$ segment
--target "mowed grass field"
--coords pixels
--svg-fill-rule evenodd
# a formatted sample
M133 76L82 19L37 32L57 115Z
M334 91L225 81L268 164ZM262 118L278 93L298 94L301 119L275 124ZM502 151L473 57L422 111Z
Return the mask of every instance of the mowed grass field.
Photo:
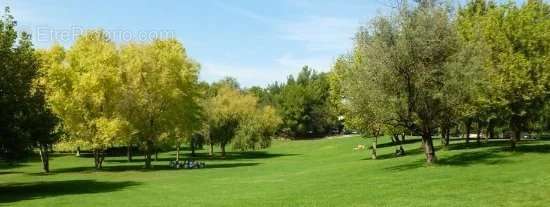
M406 145L407 157L393 157L394 148L387 139L382 139L379 146L379 160L371 160L369 151L353 151L356 144L369 144L370 140L354 137L301 141L275 141L272 147L264 151L253 153L232 153L225 159L207 159L203 153L201 159L207 163L207 169L177 170L167 168L168 161L174 158L174 152L161 153L154 170L141 170L142 160L127 162L125 157L107 157L103 171L96 171L91 168L93 162L92 158L84 158L71 155L55 155L51 162L52 174L41 174L39 161L24 163L13 168L2 164L0 172L0 206L80 206L115 206L119 207L160 206L400 206L550 206L550 141L530 141L521 143L516 152L507 151L508 143L495 141L479 146L475 143L466 146L456 139L448 150L438 149L439 164L426 167L419 140L408 140Z

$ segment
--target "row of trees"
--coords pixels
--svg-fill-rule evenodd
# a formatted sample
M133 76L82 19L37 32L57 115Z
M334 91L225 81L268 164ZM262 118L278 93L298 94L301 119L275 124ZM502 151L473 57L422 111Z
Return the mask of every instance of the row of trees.
M49 171L48 154L54 143L72 144L75 149L85 148L92 151L96 168L101 168L106 154L106 150L116 145L127 145L130 160L133 146L138 145L145 154L145 167L150 168L153 154L162 146L176 146L178 160L180 144L190 143L193 149L200 143L204 142L210 145L211 155L214 145L219 145L223 157L227 145L232 142L236 150L253 150L268 147L281 119L271 106L259 104L258 98L253 94L243 90L235 82L223 80L210 85L198 81L199 64L188 57L182 44L175 39L155 40L151 42L117 45L101 30L87 32L78 38L70 48L66 49L56 44L51 49L34 51L29 35L15 31L16 23L6 8L6 16L0 21L1 59L1 127L0 142L1 158L12 162L38 147L43 161L45 172Z
M463 125L468 139L473 123L477 124L478 136L482 128L487 128L487 136L495 137L494 129L499 127L513 131L510 146L514 149L522 131L540 130L548 125L548 112L550 93L550 33L550 6L542 1L535 0L519 5L513 2L498 5L492 1L477 0L471 1L456 12L450 7L437 1L421 0L414 4L403 1L393 15L376 17L372 23L358 30L355 40L355 48L351 54L339 57L332 70L333 97L344 97L340 106L347 119L348 124L364 133L377 136L383 133L396 135L406 132L422 135L422 142L428 163L436 162L436 157L432 137L438 130L442 135L443 145L448 146L451 128Z
M211 156L217 144L223 156L228 145L240 150L253 150L269 146L273 134L290 137L315 137L342 132L342 119L347 128L375 137L374 150L378 135L391 135L394 141L401 143L407 134L421 135L427 161L435 163L436 157L432 136L440 132L444 146L448 145L452 131L462 131L467 141L474 127L479 137L483 128L488 137L496 137L496 131L510 130L514 132L511 141L514 149L522 131L544 130L549 128L550 113L549 94L550 89L549 48L550 9L547 3L534 0L518 6L514 3L498 4L491 1L475 0L456 10L435 0L420 0L413 3L401 0L393 14L376 18L357 32L353 52L338 58L329 73L319 73L305 66L297 76L289 76L286 82L273 84L266 87L241 88L235 79L228 78L211 84L200 83L197 78L200 66L186 55L184 47L176 39L156 40L146 43L114 44L103 31L91 31L81 36L68 50L58 45L46 50L35 52L27 34L15 32L15 22L8 12L1 22L1 105L2 125L0 147L2 158L12 160L38 146L47 171L48 149L58 140L92 150L96 168L101 168L106 150L114 145L127 145L130 159L132 146L138 145L145 153L145 167L151 167L151 156L162 146L176 146L178 160L181 143L189 143L193 152L200 143L208 144Z

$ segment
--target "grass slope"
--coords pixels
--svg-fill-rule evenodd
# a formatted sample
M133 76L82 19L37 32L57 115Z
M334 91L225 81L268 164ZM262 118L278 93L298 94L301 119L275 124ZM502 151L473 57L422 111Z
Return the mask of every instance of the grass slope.
M40 162L31 162L13 167L2 165L0 169L0 206L118 206L275 206L496 206L550 206L550 141L523 142L515 153L506 151L507 142L492 142L478 146L474 143L466 146L455 141L449 150L438 150L439 165L424 166L424 156L420 150L418 140L410 140L406 146L408 156L396 158L392 155L394 147L384 138L379 146L380 160L370 160L369 151L352 151L357 144L371 142L357 137L345 138L304 141L276 141L274 146L264 152L254 153L233 153L226 159L205 159L208 169L190 170L173 170L165 167L175 153L163 153L154 171L143 171L141 160L129 163L122 157L107 157L104 171L95 171L89 167L93 165L93 159L57 155L51 162L53 173L48 175L40 174Z

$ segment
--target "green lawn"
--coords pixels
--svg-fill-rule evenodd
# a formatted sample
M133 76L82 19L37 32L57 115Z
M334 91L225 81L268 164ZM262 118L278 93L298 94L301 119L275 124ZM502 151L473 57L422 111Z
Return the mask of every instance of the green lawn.
M273 146L264 152L256 153L232 153L227 159L204 159L209 168L194 170L173 170L165 167L174 153L163 153L154 170L146 171L141 170L141 159L128 164L123 157L108 157L103 171L92 170L93 160L89 158L78 158L70 155L54 157L51 163L53 173L46 175L40 174L40 162L28 162L16 167L0 166L0 206L114 206L118 207L159 206L400 206L550 206L550 141L534 141L522 143L516 152L506 152L507 142L492 142L479 147L473 142L469 148L455 140L449 150L438 150L439 165L424 166L424 156L419 149L420 142L411 140L406 146L408 156L396 158L392 155L394 149L385 138L379 146L379 160L371 160L369 151L352 151L356 145L371 142L357 137L304 141L276 141Z

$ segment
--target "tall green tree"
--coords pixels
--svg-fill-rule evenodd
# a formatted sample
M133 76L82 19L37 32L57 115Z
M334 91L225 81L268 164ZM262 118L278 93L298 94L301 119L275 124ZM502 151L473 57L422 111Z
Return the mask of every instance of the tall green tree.
M512 2L507 4L499 5L488 10L485 14L476 16L474 27L479 28L476 32L481 36L476 39L472 38L471 42L482 41L487 49L486 58L484 62L484 68L487 80L487 92L492 95L486 97L486 101L492 103L497 107L501 109L499 115L509 123L509 128L514 132L510 142L513 149L519 140L521 131L532 131L531 124L538 119L546 101L548 101L548 94L550 82L550 58L548 54L550 50L550 35L547 31L550 26L550 6L543 1L526 1L523 5L519 6Z
M366 128L378 129L380 124L390 123L396 126L404 126L409 130L422 135L422 140L427 162L432 163L436 161L435 149L433 145L432 135L436 127L440 125L441 115L445 106L442 101L442 90L446 83L446 75L448 71L446 65L450 57L455 53L456 43L456 37L454 27L447 8L431 4L421 4L412 8L405 2L397 14L387 17L380 17L373 21L372 27L365 27L356 34L356 48L354 56L355 68L355 73L349 77L357 79L349 84L353 87L359 87L355 91L363 90L365 94L372 94L365 97L363 102L351 99L355 97L361 98L360 95L350 96L349 100L359 103L351 106L356 111L363 111L363 113L354 113L364 120L370 120L363 123Z
M10 13L9 8L5 8L5 12L0 20L0 158L6 160L11 163L21 158L35 146L38 145L43 164L43 171L49 172L48 148L54 143L57 137L55 131L57 120L45 103L44 90L42 76L39 70L39 60L32 46L31 39L29 35L25 33L18 33L16 30L16 22Z
M329 134L331 130L337 127L337 114L331 105L330 98L330 86L327 73L318 73L305 65L296 78L290 76L285 84L282 85L275 104L283 119L282 130L282 134L293 137L308 137L323 136Z

